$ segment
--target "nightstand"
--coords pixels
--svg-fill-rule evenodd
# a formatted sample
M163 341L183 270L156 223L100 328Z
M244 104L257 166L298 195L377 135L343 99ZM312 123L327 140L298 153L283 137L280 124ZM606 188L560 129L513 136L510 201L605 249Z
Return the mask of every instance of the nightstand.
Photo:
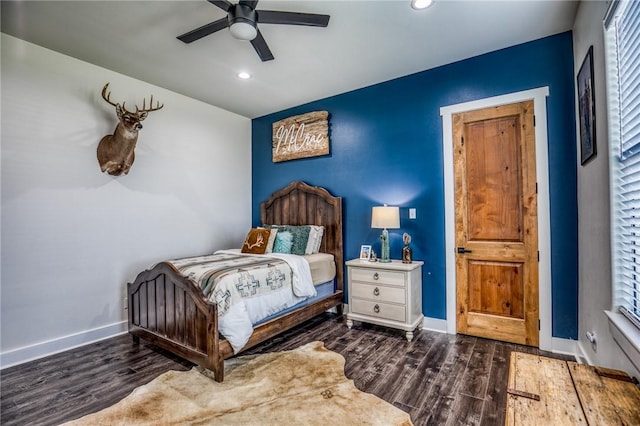
M388 263L363 261L358 259L347 261L349 313L347 315L347 326L351 328L354 320L400 329L406 331L406 338L410 342L413 338L415 328L421 328L423 320L422 308L422 268L423 262L417 261L407 264L403 263L399 260L393 260Z

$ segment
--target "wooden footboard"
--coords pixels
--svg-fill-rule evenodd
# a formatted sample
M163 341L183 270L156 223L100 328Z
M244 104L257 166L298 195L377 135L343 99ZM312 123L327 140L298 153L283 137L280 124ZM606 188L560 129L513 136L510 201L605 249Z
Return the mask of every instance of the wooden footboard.
M217 307L206 299L196 285L181 275L169 263L161 263L152 269L140 273L134 282L128 284L129 331L137 342L140 338L214 372L216 381L223 382L224 372L224 359L235 355L228 341L219 336L217 325ZM334 307L341 307L344 293L340 290L327 297L257 326L244 348L247 349L320 314L325 311Z
M217 381L223 381L223 359L219 354L219 338L217 330L217 305L208 302L194 284L182 276L169 263L160 263L152 269L140 273L134 282L128 284L129 332L137 339L141 338L214 372Z

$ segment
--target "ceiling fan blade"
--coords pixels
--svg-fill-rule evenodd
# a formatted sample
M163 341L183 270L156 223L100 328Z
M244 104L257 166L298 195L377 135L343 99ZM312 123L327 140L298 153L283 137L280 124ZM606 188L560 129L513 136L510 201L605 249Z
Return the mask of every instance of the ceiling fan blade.
M177 38L185 43L190 43L220 30L228 27L229 25L227 16L214 22L213 22L188 32L177 37Z
M257 11L258 17L258 22L268 24L280 24L299 25L310 26L327 27L330 17L329 15L314 14L293 12L259 10Z
M226 12L228 12L229 9L233 4L226 0L208 0L210 3L218 7Z
M247 6L254 10L255 10L256 6L257 6L258 0L240 0L239 3L239 4Z
M269 61L275 59L260 31L258 29L257 35L251 42L252 45L262 61L264 62Z

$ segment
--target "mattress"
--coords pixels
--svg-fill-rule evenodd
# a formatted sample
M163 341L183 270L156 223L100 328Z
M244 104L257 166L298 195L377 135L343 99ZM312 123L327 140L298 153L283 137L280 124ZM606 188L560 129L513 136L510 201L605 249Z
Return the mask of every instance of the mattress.
M326 253L318 253L316 254L306 255L302 256L308 261L310 267L313 284L316 286L320 284L325 283L334 279L336 275L336 269L334 257L333 255Z

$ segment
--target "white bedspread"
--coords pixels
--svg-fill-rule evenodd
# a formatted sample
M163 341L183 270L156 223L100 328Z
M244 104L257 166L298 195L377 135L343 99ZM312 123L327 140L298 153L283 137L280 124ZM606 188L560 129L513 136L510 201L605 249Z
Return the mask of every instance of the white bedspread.
M308 261L303 256L280 253L270 253L258 256L277 258L286 261L293 271L293 291L296 296L301 297L311 297L316 295L316 291L314 286ZM242 254L240 249L230 249L226 250L220 250L215 252L216 254L220 253L237 254L235 255Z

